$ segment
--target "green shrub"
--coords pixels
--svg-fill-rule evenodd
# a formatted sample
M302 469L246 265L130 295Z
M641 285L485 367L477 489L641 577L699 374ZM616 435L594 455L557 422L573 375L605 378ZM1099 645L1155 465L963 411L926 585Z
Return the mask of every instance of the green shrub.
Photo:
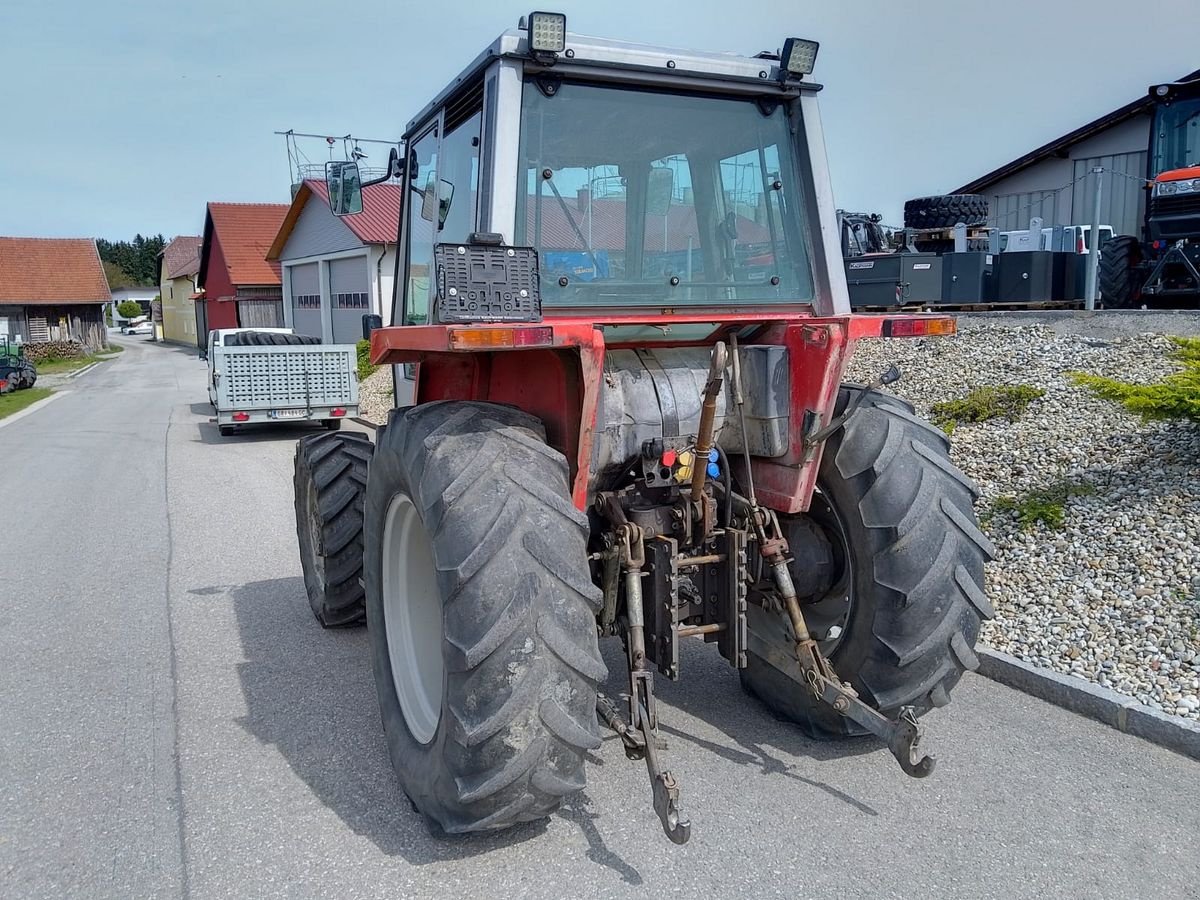
M370 342L364 339L357 342L357 369L360 382L366 379L378 369L378 366L374 365L370 362Z
M127 300L117 304L117 313L124 318L129 319L135 318L144 315L141 305L135 301L131 300Z
M1020 416L1032 400L1042 397L1045 392L1041 389L1026 385L1000 385L977 388L962 398L934 404L931 409L934 422L950 433L959 424L980 422L1002 417L1013 420Z
M1183 365L1182 371L1169 375L1160 383L1149 385L1132 384L1105 377L1073 372L1072 378L1076 384L1086 387L1102 398L1119 403L1145 420L1160 419L1187 420L1200 423L1200 338L1170 338L1178 347L1171 355Z
M1016 514L1017 520L1023 529L1030 530L1040 521L1050 528L1057 530L1062 528L1065 514L1065 504L1071 497L1093 495L1096 489L1091 485L1084 483L1061 481L1044 488L1034 490L1020 497L1000 497L992 505L992 513L1012 512Z

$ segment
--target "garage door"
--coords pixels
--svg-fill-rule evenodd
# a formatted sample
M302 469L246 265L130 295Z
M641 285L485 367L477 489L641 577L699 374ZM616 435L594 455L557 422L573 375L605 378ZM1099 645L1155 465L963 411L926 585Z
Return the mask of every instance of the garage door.
M354 343L362 338L362 316L370 313L369 270L367 256L331 260L329 264L333 333L334 343Z
M314 263L290 266L289 271L293 328L297 333L323 338L320 288L319 263Z

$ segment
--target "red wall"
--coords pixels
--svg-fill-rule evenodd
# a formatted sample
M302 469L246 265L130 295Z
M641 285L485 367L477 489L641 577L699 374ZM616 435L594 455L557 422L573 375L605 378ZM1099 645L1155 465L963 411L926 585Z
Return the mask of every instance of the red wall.
M230 280L227 265L215 229L212 237L204 287L206 299L207 326L209 330L238 327L236 301L232 299L223 301L218 298L225 297L234 298L237 290Z

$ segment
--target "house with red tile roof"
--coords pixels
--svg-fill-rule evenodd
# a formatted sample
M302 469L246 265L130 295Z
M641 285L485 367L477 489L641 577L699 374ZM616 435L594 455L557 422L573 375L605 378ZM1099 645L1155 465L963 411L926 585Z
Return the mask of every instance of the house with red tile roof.
M198 291L198 277L202 236L177 236L165 245L158 258L159 266L158 277L162 316L162 337L168 341L193 345L198 345L198 334L196 310L194 296Z
M266 255L269 261L281 266L285 322L300 333L321 337L326 342L338 343L355 342L362 337L362 315L377 314L390 324L401 187L396 182L365 186L361 213L338 218L330 209L325 182L308 179L301 184Z
M0 334L15 342L78 341L91 351L107 344L103 307L112 299L94 238L46 238L0 237Z
M266 255L289 208L287 204L237 203L208 203L202 238L197 276L197 343L204 344L209 330L239 327L278 327L284 324L280 268L278 262L267 262Z

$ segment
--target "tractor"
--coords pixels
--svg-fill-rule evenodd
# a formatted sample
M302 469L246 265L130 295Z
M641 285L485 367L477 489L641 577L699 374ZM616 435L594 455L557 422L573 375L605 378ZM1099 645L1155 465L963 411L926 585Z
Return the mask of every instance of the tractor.
M22 345L12 343L8 337L0 337L0 379L5 385L0 392L10 392L18 389L33 387L37 379L36 365L26 356Z
M651 805L669 839L683 844L692 832L682 787L657 724L670 713L656 701L655 680L685 677L686 641L710 643L763 705L816 739L873 734L913 778L932 772L918 717L945 704L962 674L978 665L973 648L989 608L982 570L993 549L974 517L975 485L949 460L947 436L881 388L901 376L893 365L867 385L841 381L858 340L954 335L954 318L926 315L851 315L814 81L815 42L796 38L754 56L676 50L567 33L564 15L536 12L498 38L410 122L387 170L403 186L393 321L370 332L371 360L392 367L396 397L405 399L373 436L344 432L304 437L294 456L297 530L306 593L324 627L366 624L386 746L405 793L437 831L453 833L498 829L547 816L585 784L585 759L611 728L629 758L646 764ZM326 167L334 213L360 213L362 180L352 160ZM610 687L600 639L622 640L625 670Z
M1128 308L1140 305L1195 305L1200 299L1200 76L1186 81L1154 85L1148 91L1154 107L1147 159L1147 180L1150 192L1141 236L1118 235L1104 245L1099 262L1099 287L1105 307Z

